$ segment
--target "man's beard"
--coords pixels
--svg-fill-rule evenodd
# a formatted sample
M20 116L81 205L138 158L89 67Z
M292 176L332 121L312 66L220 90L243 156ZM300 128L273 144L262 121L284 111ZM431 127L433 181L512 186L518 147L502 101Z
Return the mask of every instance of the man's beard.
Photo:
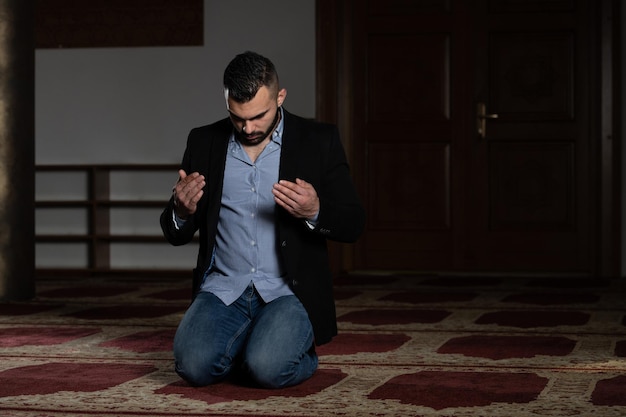
M235 130L237 138L241 144L248 146L252 146L257 145L263 142L268 136L272 134L278 123L280 119L280 109L277 109L275 117L270 127L264 132L251 132L251 133Z

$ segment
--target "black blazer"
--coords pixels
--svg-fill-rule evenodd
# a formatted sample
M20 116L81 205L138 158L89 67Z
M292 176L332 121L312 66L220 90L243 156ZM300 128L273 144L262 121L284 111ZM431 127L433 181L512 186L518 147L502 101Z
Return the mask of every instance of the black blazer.
M310 230L303 220L294 218L277 205L276 218L279 240L278 244L285 264L289 284L306 309L313 326L316 344L326 343L337 334L336 317L331 275L326 244L326 239L353 243L362 233L365 222L365 212L352 182L344 150L340 141L337 128L333 125L319 123L296 116L284 111L284 125L279 174L279 178L293 181L300 178L312 184L318 194L320 202L320 212L315 230ZM174 227L172 219L173 197L161 215L161 226L167 240L174 245L182 245L191 241L196 231L199 230L199 250L193 283L193 294L197 294L203 276L210 263L215 243L220 206L228 141L233 129L230 119L226 118L213 124L193 129L189 135L181 166L188 174L198 171L206 177L205 192L200 201L196 212L179 231Z

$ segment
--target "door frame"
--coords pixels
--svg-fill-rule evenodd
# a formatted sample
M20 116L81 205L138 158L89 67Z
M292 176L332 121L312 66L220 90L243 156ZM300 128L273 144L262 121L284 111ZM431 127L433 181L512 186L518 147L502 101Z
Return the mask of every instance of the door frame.
M598 11L599 44L596 48L600 64L595 75L599 90L594 95L600 101L595 107L599 109L598 124L594 129L596 137L602 138L597 149L594 166L600 189L593 222L596 226L594 247L597 252L593 258L598 260L593 272L595 276L615 278L621 276L621 129L620 116L620 88L621 84L619 26L614 19L620 16L620 0L600 0ZM352 2L359 0L316 0L316 116L318 120L336 124L339 129L351 168L360 194L365 197L366 191L360 178L364 178L365 168L361 163L364 159L355 153L359 147L354 145L352 114L354 104L352 100L354 88L351 77L353 62L352 48L353 12ZM332 268L335 272L354 270L354 255L350 247L336 247L331 245Z

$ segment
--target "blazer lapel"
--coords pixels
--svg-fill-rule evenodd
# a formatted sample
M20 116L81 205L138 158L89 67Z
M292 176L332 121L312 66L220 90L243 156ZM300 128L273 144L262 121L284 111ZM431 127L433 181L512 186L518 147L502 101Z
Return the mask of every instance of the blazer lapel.
M297 175L299 145L299 138L301 133L299 124L296 118L288 112L284 110L284 129L282 141L282 146L279 173L279 178L294 181Z
M207 177L208 190L211 195L221 195L221 190L223 182L226 156L230 136L232 133L232 126L229 120L225 119L219 126L215 139L210 141L210 146L211 148L206 162L209 166L208 171L208 179ZM218 190L220 194L216 194Z

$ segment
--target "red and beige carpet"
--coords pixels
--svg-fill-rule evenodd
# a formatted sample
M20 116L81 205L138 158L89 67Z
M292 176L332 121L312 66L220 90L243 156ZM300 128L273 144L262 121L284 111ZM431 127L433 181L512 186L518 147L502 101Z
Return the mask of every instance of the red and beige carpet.
M120 279L44 280L38 283L38 297L29 303L0 303L0 417L152 416L312 416L406 416L447 417L626 416L626 280L451 278L419 276L366 276L339 277L336 287L340 334L332 343L319 348L320 368L313 378L299 386L276 391L257 389L228 382L205 388L189 388L173 371L171 348L173 333L189 301L189 282L173 280Z

